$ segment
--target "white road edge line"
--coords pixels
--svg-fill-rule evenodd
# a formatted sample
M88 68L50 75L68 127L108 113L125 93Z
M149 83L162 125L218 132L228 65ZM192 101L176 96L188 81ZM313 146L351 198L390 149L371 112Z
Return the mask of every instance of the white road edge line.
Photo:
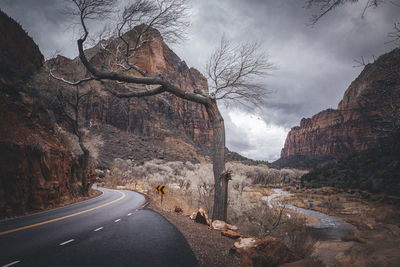
M122 219L118 219L113 222L118 222Z
M132 214L133 213L128 213L127 216L131 216Z
M8 267L16 264L20 262L19 260L17 261L15 261L8 264L1 266L4 267Z
M100 227L94 230L96 232L103 229L103 227Z
M61 243L58 245L62 246L74 241L74 239L71 239L69 240Z

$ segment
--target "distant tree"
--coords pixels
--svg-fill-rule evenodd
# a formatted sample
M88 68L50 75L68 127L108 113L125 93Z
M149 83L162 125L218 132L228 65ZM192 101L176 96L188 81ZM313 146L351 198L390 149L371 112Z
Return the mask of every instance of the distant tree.
M109 80L116 81L130 91L126 93L109 87L105 88L116 97L127 98L151 96L167 92L186 100L200 104L204 106L212 123L213 133L213 167L215 186L213 212L213 219L226 220L227 212L228 182L231 174L225 170L225 133L224 122L217 105L217 100L231 100L246 103L258 104L265 94L264 88L256 82L259 77L265 75L272 67L265 54L260 51L260 46L256 44L233 45L222 37L221 45L213 54L207 64L207 73L210 83L210 93L206 92L199 87L192 92L187 91L175 85L174 79L165 77L159 73L148 73L134 62L134 56L140 52L141 47L148 45L151 39L151 31L156 28L167 42L176 42L185 39L185 31L188 26L188 8L186 0L139 0L133 1L124 7L120 8L116 0L69 0L73 5L69 8L70 13L78 17L83 31L82 35L77 41L79 57L91 76L81 80L69 83L74 86L92 80L105 81ZM113 59L108 65L97 68L89 61L84 51L85 44L89 38L88 20L101 20L113 13L118 13L119 18L115 23L114 31L104 30L99 35L101 49L110 53ZM129 31L133 31L135 42L129 42L124 34ZM108 39L118 43L113 47L103 37L108 35Z

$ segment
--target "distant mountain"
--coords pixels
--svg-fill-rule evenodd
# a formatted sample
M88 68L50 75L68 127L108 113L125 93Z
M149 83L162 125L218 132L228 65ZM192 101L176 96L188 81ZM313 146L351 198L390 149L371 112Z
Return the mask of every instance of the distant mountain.
M281 166L285 165L295 167L297 163L306 168L317 167L323 165L325 159L329 161L357 152L364 151L375 147L380 144L389 142L400 129L400 49L398 48L379 57L374 63L366 65L362 72L352 83L345 93L337 108L325 110L315 115L311 118L303 118L298 126L292 128L287 137L281 153L281 159L274 163Z

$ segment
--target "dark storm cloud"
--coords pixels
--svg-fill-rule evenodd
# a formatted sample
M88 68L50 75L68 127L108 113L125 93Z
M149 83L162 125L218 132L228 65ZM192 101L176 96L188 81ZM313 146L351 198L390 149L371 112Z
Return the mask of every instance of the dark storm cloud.
M71 27L72 23L71 17L65 13L65 0L36 0L32 1L26 0L0 0L0 8L10 16L20 23L23 27L39 46L40 49L46 57L59 50L70 57L76 54L77 49L76 49L72 42L73 32Z
M327 15L314 27L308 26L312 14L317 14L318 8L308 9L304 8L304 1L294 0L279 1L271 0L255 0L245 1L233 0L218 1L218 5L212 1L204 1L193 3L198 12L192 24L195 32L193 46L198 51L207 51L201 56L190 57L191 51L183 51L190 64L201 67L204 56L208 55L212 43L217 44L220 36L224 33L231 39L239 42L248 41L260 41L278 68L265 81L265 85L271 92L260 112L255 110L264 120L268 124L283 127L288 130L293 126L298 125L302 117L310 117L323 109L336 108L346 89L357 76L362 69L353 67L361 56L368 58L382 54L393 49L393 45L384 45L388 41L387 34L392 28L394 23L399 17L400 8L396 8L388 4L375 9L368 10L364 18L360 17L365 2L346 6L337 9ZM228 136L228 147L239 148L242 141L243 148L258 144L250 144L239 135Z
M248 117L236 114L230 118L228 108L223 111L227 127L227 146L238 153L245 151L251 157L273 160L279 153L279 148L283 143L285 136L274 136L293 126L298 125L302 117L309 117L325 108L336 108L346 89L363 68L354 68L355 60L362 56L369 58L382 54L393 49L393 44L387 44L387 33L391 31L394 22L399 20L400 8L396 8L388 2L375 9L368 10L364 18L360 18L365 0L355 4L343 6L326 15L313 27L307 25L312 15L319 13L317 8L308 9L304 7L306 0L200 0L192 0L191 27L188 32L189 41L172 47L189 65L203 71L207 57L218 44L222 35L236 42L259 41L277 67L264 82L270 93L261 109L253 112L259 115L268 127L274 127L278 130L269 130L265 137L251 138L250 130L231 120ZM74 58L77 54L73 31L69 26L72 22L71 18L62 13L65 4L64 0L0 0L0 8L21 23L38 44L42 52L48 57L54 50L61 50L64 55ZM261 140L274 140L282 144L271 144L273 150L262 156L262 151L254 152L257 147L265 149L259 142L266 142Z

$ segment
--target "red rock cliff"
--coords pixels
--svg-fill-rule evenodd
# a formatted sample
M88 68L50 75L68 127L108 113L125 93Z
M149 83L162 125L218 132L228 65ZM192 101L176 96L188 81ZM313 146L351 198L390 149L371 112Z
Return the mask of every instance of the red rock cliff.
M25 83L33 74L41 69L43 57L35 43L15 21L0 11L0 145L0 218L8 216L20 215L27 211L42 209L58 203L71 197L73 188L79 187L79 182L75 178L75 171L79 167L69 151L62 145L53 128L54 120L48 110L37 104L29 94Z
M292 128L287 137L281 153L281 158L297 155L339 155L367 149L389 138L399 129L400 119L400 49L396 49L382 56L372 64L368 64L357 78L346 91L336 110L330 109L321 112L310 118L303 118L298 126Z
M103 87L107 86L124 91L123 86L114 82L92 82L85 85L96 89L96 94L92 95L83 108L83 112L88 124L94 127L107 124L134 135L164 142L170 142L171 138L190 145L196 150L206 149L212 145L212 128L205 108L201 105L184 100L170 94L166 93L151 97L124 99L119 99L106 92ZM161 74L167 77L178 86L189 91L198 90L208 92L207 80L200 72L193 68L189 68L164 42L159 33L154 30L148 45L143 46L132 60L143 69L152 74ZM78 59L70 60L60 56L46 63L56 68L59 74L70 79L83 78L88 73ZM85 51L92 63L99 68L109 67L110 54L96 46ZM118 40L113 40L107 47L112 50L117 44ZM132 31L125 34L128 40L135 40ZM52 88L56 88L63 85L53 80ZM113 140L105 140L105 147L109 143ZM105 153L114 148L109 147ZM104 134L104 139L109 139ZM133 150L138 149L133 146Z

